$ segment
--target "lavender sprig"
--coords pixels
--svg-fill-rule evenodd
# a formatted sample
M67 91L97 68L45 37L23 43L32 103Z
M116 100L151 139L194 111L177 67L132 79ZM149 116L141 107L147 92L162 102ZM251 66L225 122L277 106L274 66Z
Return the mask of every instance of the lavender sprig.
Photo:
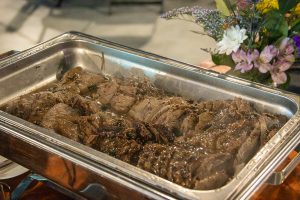
M221 40L224 31L223 27L224 23L227 23L227 20L218 10L214 9L207 9L200 7L197 6L193 7L183 7L178 9L174 9L162 15L161 17L168 20L171 19L187 19L183 16L191 16L192 18L191 20L198 24L202 25L207 34L211 37L217 40Z

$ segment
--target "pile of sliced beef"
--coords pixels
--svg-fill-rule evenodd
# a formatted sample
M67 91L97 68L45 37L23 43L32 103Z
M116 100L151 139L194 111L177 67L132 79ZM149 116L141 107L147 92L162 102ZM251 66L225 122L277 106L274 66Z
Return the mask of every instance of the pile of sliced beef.
M283 116L259 112L248 102L239 98L231 100L193 101L177 96L168 94L154 86L147 79L137 78L115 78L87 72L78 67L72 69L65 74L62 79L49 89L22 96L8 103L3 110L7 112L43 127L53 130L57 133L115 157L152 173L173 182L188 188L204 190L215 189L225 185L251 158L284 124L288 119Z

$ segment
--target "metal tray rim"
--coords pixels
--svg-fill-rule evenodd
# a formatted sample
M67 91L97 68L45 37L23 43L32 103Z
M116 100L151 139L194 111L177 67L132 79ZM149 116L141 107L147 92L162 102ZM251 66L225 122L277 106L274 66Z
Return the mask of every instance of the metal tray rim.
M283 129L289 126L289 130L295 129L299 128L300 115L299 106L299 97L293 94L286 92L277 90L258 84L256 84L229 76L225 75L220 75L214 72L207 71L196 67L195 66L159 56L130 48L90 36L80 33L74 32L70 32L61 35L47 42L45 42L23 52L17 54L6 59L0 60L0 69L19 60L23 59L34 54L50 47L57 44L68 41L77 41L81 40L87 42L91 42L96 43L102 45L113 46L114 48L118 48L132 52L137 53L148 58L154 58L162 62L174 65L177 67L182 67L187 70L191 70L196 72L205 74L209 76L228 79L238 84L242 84L250 87L254 87L262 90L280 95L287 98L297 104L298 110L285 126L284 125ZM181 188L182 191L187 191L194 194L192 196L196 197L201 194L205 194L214 193L212 194L220 193L230 195L231 191L231 187L233 180L226 185L220 189L208 191L199 191L187 189L172 183L170 184ZM284 132L280 130L277 134ZM297 137L292 135L294 140ZM264 151L263 147L259 152ZM241 174L244 170L245 172L245 168L240 172ZM293 150L291 146L289 150ZM0 114L3 118L2 112Z

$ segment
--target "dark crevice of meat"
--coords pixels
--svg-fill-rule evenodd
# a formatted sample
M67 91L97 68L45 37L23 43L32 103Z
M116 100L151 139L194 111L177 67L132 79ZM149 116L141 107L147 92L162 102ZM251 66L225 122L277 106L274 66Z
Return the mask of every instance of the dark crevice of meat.
M89 115L94 114L98 112L99 112L99 107L100 109L101 105L95 101L90 100L90 99L85 98L79 95L77 95L72 98L71 105L72 107L78 109L82 115Z
M5 105L2 109L9 113L46 128L52 130L61 135L93 148L121 160L134 165L154 174L187 188L203 190L215 189L224 185L247 164L260 148L266 144L287 121L286 116L258 112L251 103L240 98L236 98L232 100L218 100L202 101L187 100L182 97L169 94L155 87L148 79L134 77L130 78L112 77L88 72L77 66L65 73L60 81L54 84L45 91L40 91L19 97Z
M95 143L94 141L92 147L95 149L108 154L123 161L136 165L138 160L139 153L142 149L142 145L138 144L135 140L129 140L121 138L105 138L97 137Z

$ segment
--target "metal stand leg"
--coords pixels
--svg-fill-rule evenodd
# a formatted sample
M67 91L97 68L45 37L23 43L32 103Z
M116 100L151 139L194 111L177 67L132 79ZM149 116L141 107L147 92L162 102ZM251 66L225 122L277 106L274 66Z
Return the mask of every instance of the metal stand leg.
M86 199L82 197L64 188L63 188L55 183L39 175L35 174L30 174L24 179L23 179L11 194L11 200L16 200L20 199L22 195L29 186L34 180L41 182L50 187L76 200L81 200Z
M30 174L29 176L28 176L24 179L19 184L11 194L11 200L16 200L20 199L25 190L27 189L34 179L33 179Z

